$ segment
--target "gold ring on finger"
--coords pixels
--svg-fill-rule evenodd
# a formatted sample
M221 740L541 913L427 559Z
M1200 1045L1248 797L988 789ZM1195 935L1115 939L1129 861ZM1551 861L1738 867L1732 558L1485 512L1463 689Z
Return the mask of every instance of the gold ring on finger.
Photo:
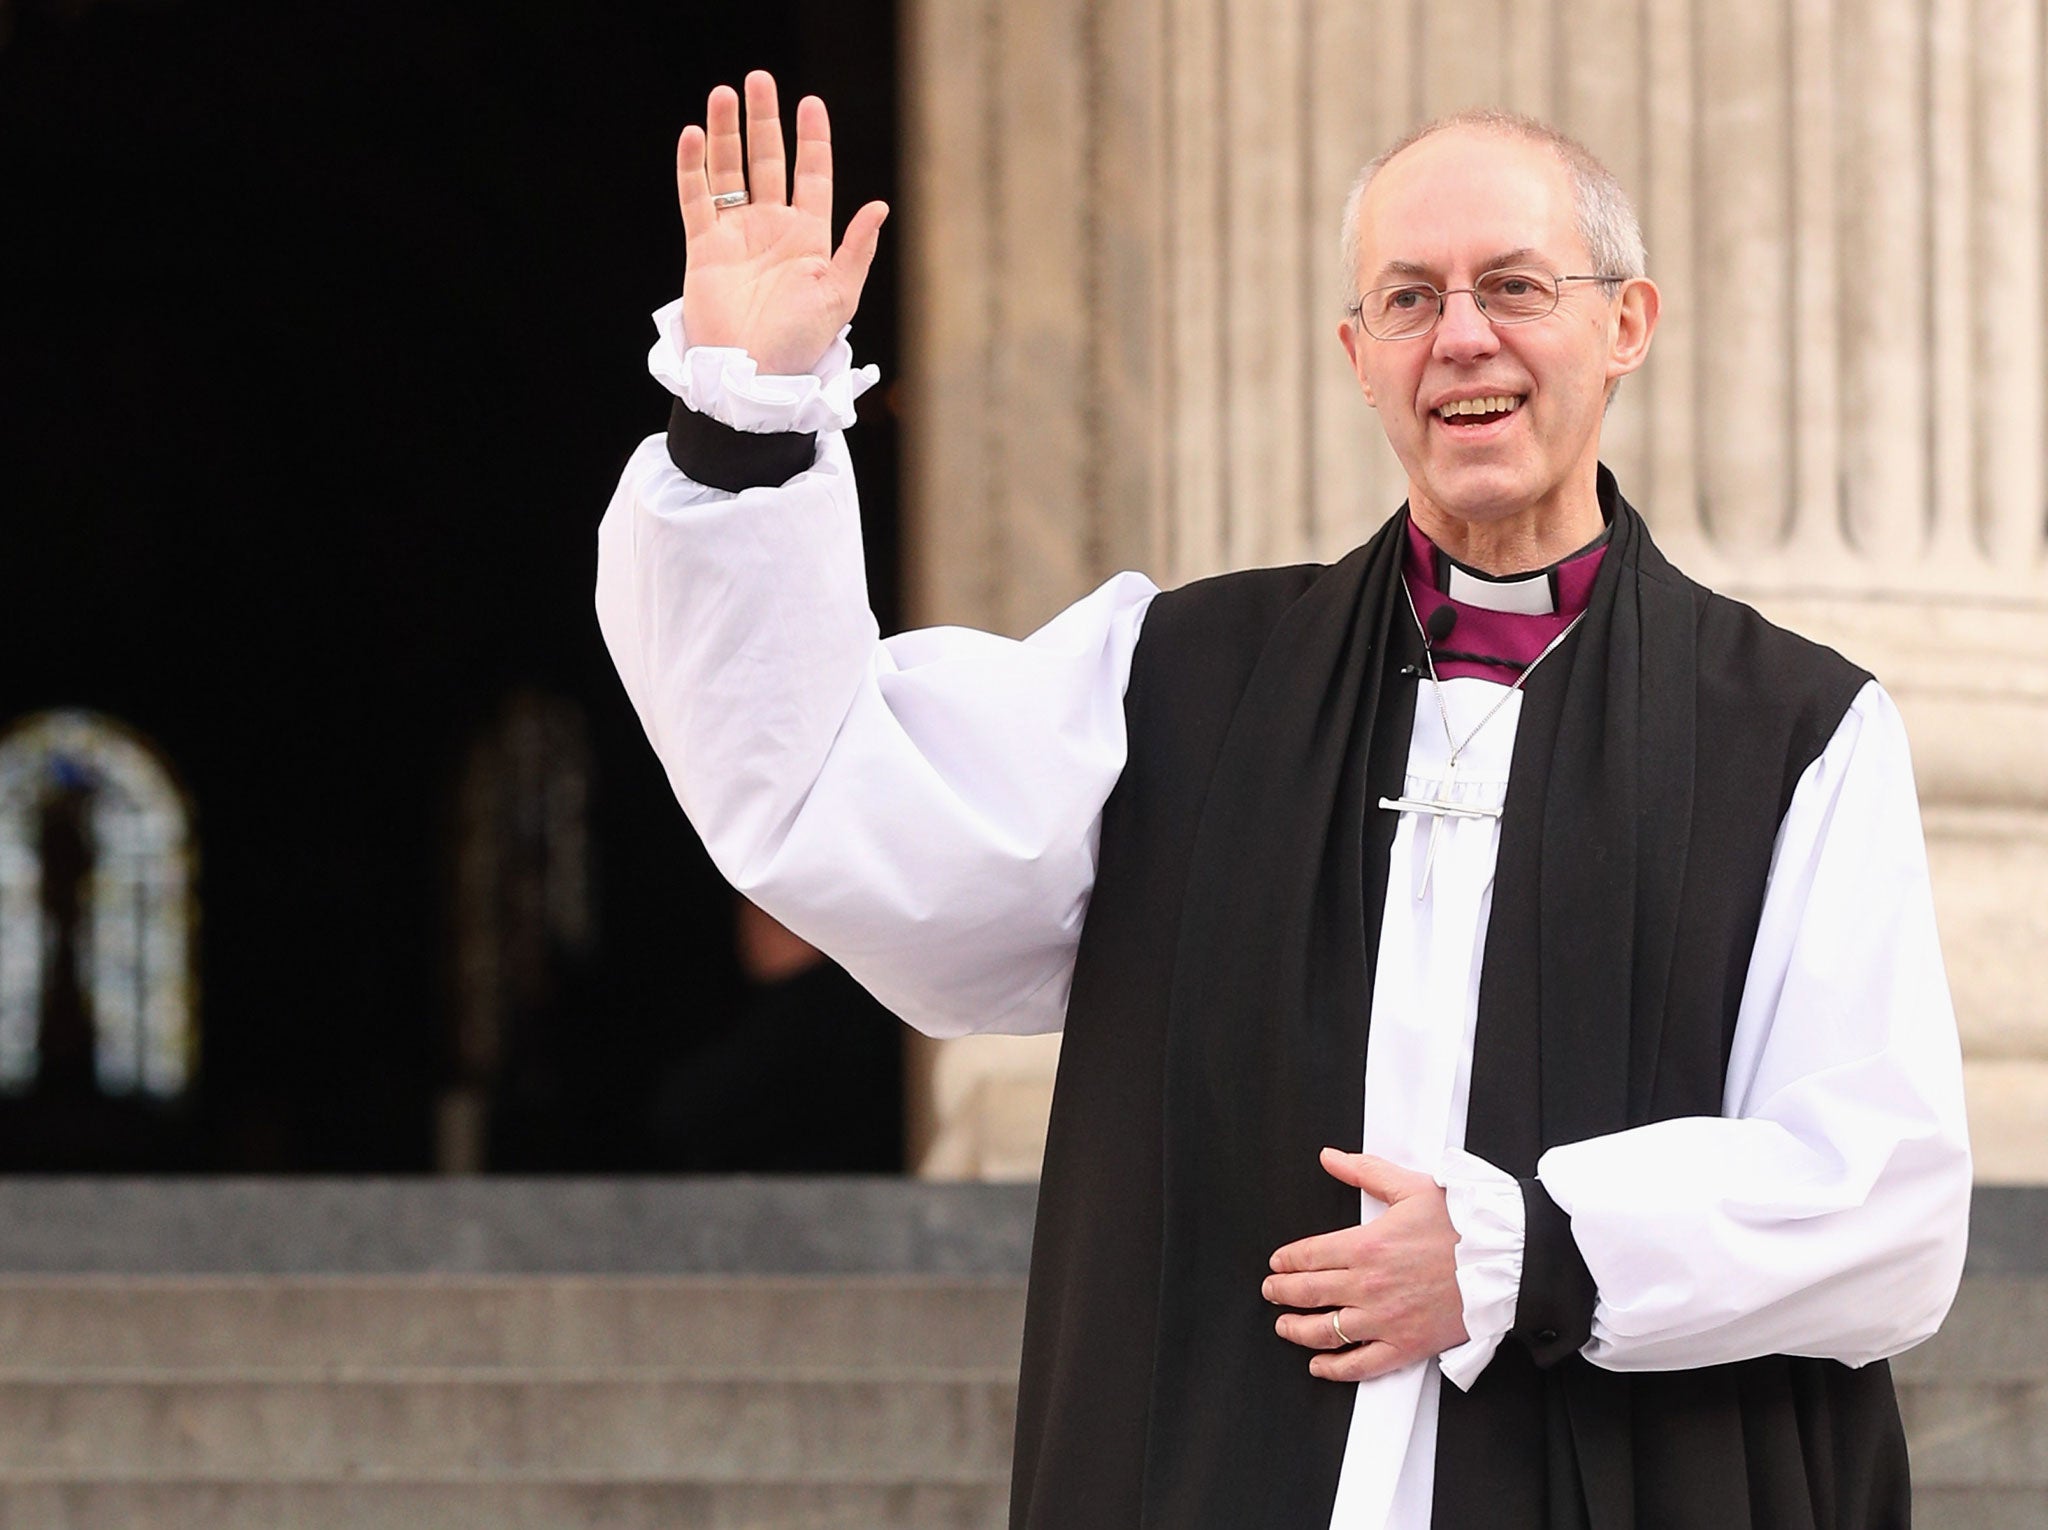
M1343 1331L1339 1320L1340 1312L1334 1309L1330 1314L1331 1327L1340 1347L1351 1347L1357 1342L1350 1339Z

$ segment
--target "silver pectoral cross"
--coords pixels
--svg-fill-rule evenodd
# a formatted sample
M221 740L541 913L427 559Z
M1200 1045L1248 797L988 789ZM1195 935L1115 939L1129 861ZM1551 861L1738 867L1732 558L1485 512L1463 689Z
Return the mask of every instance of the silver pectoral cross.
M1405 797L1379 799L1381 809L1422 814L1430 816L1430 829L1424 869L1416 895L1417 902L1427 898L1442 821L1447 818L1474 819L1497 819L1501 817L1501 809L1450 800L1450 792L1454 783L1456 763L1454 758L1449 763L1444 781L1440 784L1438 796L1424 799Z

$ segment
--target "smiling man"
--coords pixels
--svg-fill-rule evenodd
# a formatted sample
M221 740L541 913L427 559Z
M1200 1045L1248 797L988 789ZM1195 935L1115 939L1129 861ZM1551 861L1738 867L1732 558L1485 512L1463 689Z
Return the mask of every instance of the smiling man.
M1338 336L1409 480L1408 514L1430 541L1463 562L1512 570L1541 567L1598 536L1604 525L1595 486L1602 415L1617 385L1646 358L1660 308L1631 209L1614 179L1576 143L1508 117L1476 114L1433 127L1380 157L1361 176L1346 210L1343 244L1348 275L1362 290ZM1453 303L1445 294L1455 281L1470 301Z
M1021 643L948 628L879 641L866 603L845 429L863 386L845 336L884 210L862 208L831 250L829 133L822 104L803 102L792 197L771 79L755 74L740 98L721 90L678 149L689 272L650 361L676 398L670 430L635 453L601 529L598 610L615 661L683 806L734 884L931 1034L1065 1029L1034 1248L1013 1488L1017 1528L1846 1530L1907 1524L1906 1454L1885 1359L1936 1329L1960 1271L1969 1185L1957 1039L1937 945L1910 767L1897 713L1871 677L1679 575L1598 461L1604 408L1649 350L1659 309L1627 198L1584 149L1535 122L1481 113L1431 125L1367 167L1344 217L1344 258L1358 298L1338 333L1410 482L1407 505L1337 565L1249 571L1167 592L1122 574Z

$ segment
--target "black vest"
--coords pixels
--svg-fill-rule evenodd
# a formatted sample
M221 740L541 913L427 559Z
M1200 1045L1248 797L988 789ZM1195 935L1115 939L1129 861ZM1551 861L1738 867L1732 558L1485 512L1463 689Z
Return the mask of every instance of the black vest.
M1129 759L1103 817L1098 875L1079 950L1046 1151L1027 1314L1011 1523L1022 1530L1325 1530L1350 1419L1351 1387L1311 1379L1298 1349L1276 1338L1258 1283L1274 1247L1356 1220L1356 1194L1319 1170L1318 1147L1359 1145L1370 986L1395 815L1368 805L1400 792L1413 713L1417 638L1398 593L1402 515L1341 563L1226 575L1159 596L1148 612L1126 696ZM1530 1212L1527 1269L1515 1329L1470 1394L1443 1387L1434 1524L1442 1530L1864 1530L1908 1523L1905 1449L1888 1369L1778 1356L1680 1373L1613 1374L1582 1360L1592 1294L1563 1219L1529 1178L1544 1148L1672 1116L1716 1115L1775 835L1798 779L1832 735L1867 675L1675 572L1601 470L1602 499L1615 529L1585 623L1528 684L1515 749L1484 965L1466 1147L1524 1179Z

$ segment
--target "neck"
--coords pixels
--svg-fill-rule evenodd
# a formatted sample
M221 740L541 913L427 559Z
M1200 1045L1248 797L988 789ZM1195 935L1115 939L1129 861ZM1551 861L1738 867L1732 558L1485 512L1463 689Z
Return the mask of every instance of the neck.
M1429 539L1458 562L1488 574L1511 575L1544 568L1571 555L1599 536L1604 522L1592 472L1569 485L1562 485L1544 500L1498 517L1474 520L1444 510L1411 482L1409 493L1410 518Z

